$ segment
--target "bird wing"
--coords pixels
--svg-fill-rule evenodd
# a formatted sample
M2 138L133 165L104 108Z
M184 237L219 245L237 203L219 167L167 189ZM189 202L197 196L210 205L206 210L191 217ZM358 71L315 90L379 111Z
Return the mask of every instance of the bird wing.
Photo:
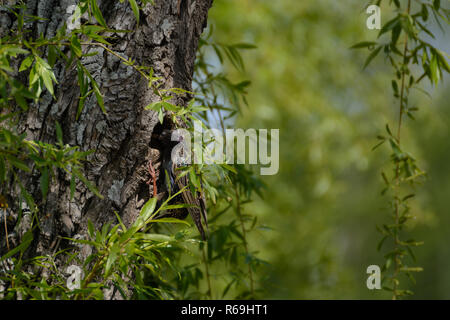
M203 217L207 231L208 229L206 210L206 205L205 200L203 196L198 197L193 195L189 186L189 181L187 175L181 177L177 177L176 181L177 185L180 190L186 187L182 193L182 197L184 202L193 206L187 207L187 209L200 233L203 240L206 240L206 235L203 227L202 220Z
M204 193L200 193L198 198L200 205L201 213L205 224L207 236L209 236L209 232L207 215L206 202L205 198Z

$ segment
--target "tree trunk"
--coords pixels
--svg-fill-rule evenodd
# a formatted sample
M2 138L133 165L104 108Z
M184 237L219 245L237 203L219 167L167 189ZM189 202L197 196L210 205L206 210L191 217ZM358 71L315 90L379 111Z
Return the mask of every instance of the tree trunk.
M104 199L97 198L81 181L77 183L74 198L70 201L70 177L63 172L58 172L51 182L47 200L42 200L39 185L39 171L35 170L29 175L21 174L22 181L39 206L40 227L36 231L29 255L51 254L70 244L60 237L86 238L87 220L92 221L97 228L110 221L116 221L115 210L126 224L134 222L142 206L152 195L152 187L147 184L149 177L147 168L149 158L153 157L154 165L158 168L158 155L163 147L152 141L154 130L162 130L156 112L143 109L146 105L159 99L141 76L133 69L122 64L119 59L98 47L83 47L83 53L98 51L97 55L83 58L82 63L91 73L99 85L104 98L107 114L103 114L96 102L95 94L89 97L79 119L76 119L79 94L76 68L65 70L63 63L57 63L55 70L58 80L58 86L55 91L56 100L46 91L40 101L23 114L19 123L19 131L26 133L27 139L52 143L56 142L55 120L61 124L63 131L63 142L72 146L79 145L81 150L96 150L89 156L84 168L84 175L97 186ZM213 0L155 0L154 5L149 4L142 10L139 27L127 0L121 3L117 0L97 1L109 28L135 30L129 33L121 33L108 40L114 45L110 48L124 57L136 60L137 64L153 67L156 76L162 77L162 88L181 88L190 91L198 40L206 24L208 10ZM70 15L66 10L71 1L55 0L27 0L28 13L49 19L29 26L35 39L42 33L48 38L53 36ZM19 225L8 220L9 245L17 245L30 224L30 218L25 215ZM17 210L20 191L17 187L8 191L8 186L3 186L0 191L11 199L11 210ZM0 253L6 253L5 231L0 227ZM2 30L14 28L14 21L2 16ZM175 102L181 106L187 102L188 97L177 97ZM91 252L87 246L81 250L83 258Z

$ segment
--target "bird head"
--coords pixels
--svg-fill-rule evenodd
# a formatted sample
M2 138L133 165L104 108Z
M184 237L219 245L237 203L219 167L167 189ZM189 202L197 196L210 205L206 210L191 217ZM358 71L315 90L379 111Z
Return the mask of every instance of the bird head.
M160 134L159 136L159 140L165 145L170 145L168 146L173 147L178 144L178 143L183 141L183 137L179 135L173 135L174 131L174 130L169 129L164 129Z

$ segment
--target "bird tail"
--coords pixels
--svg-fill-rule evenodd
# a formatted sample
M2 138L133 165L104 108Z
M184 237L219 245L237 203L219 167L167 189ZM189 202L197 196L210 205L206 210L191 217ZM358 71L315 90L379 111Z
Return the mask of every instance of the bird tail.
M202 200L198 198L193 195L190 189L187 189L182 192L182 196L185 203L193 206L187 207L187 209L201 235L202 240L206 241L207 237L207 233L209 233L208 228L206 210L206 206L204 202L204 199ZM202 219L205 223L205 225L207 232L206 234L203 226Z

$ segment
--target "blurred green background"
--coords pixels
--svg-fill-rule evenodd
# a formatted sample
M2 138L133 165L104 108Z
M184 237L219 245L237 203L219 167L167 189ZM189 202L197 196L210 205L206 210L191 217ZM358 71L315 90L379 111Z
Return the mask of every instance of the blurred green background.
M255 44L258 48L244 52L247 73L243 74L228 68L234 79L248 79L252 81L248 96L249 107L244 108L235 127L280 128L280 170L277 175L262 177L268 186L264 199L257 199L246 208L272 229L254 232L250 241L251 250L259 250L259 256L271 264L260 273L259 286L265 288L264 298L277 299L366 299L390 298L390 294L379 290L368 290L366 286L366 268L371 264L384 265L383 253L375 249L381 237L375 226L389 222L388 199L380 194L383 187L380 171L389 166L389 150L387 146L372 151L377 135L382 133L387 122L394 128L397 117L397 106L391 92L392 71L381 54L365 71L361 69L369 52L349 49L355 43L376 38L378 31L366 29L365 2L360 0L342 1L318 0L221 0L215 0L208 19L214 27L214 41L230 44L244 41ZM449 123L450 80L447 76L439 89L428 87L432 100L418 91L412 93L411 100L420 108L416 121L407 120L402 140L406 147L415 154L420 166L428 172L428 180L418 190L418 195L413 202L413 213L416 217L406 232L412 238L425 241L425 245L416 249L417 265L425 269L417 275L413 298L450 299L450 216L450 156ZM437 27L431 26L436 35L435 46L450 53L450 29L446 34ZM389 18L388 10L383 10L382 24Z

